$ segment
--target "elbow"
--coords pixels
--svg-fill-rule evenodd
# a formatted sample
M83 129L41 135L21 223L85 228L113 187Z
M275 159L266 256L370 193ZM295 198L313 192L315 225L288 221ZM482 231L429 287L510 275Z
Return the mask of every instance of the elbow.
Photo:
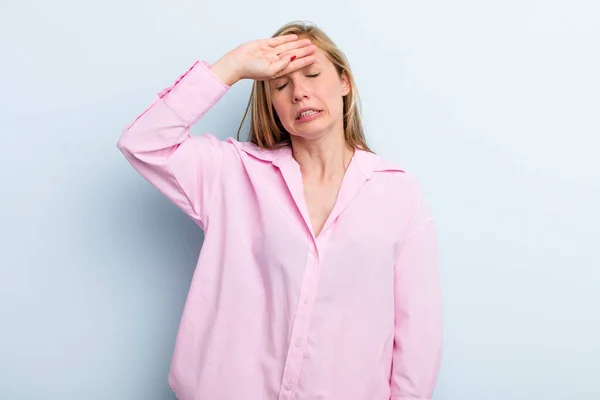
M116 146L119 150L120 152L126 156L134 156L136 152L135 147L132 143L127 134L127 131L125 131L118 140L116 144Z

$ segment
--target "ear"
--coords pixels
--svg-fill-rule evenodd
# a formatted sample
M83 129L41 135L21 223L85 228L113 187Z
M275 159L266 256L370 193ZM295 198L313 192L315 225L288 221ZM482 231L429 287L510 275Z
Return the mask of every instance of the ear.
M342 73L341 78L341 86L342 96L345 96L349 94L351 90L351 87L350 82L348 76L344 73Z

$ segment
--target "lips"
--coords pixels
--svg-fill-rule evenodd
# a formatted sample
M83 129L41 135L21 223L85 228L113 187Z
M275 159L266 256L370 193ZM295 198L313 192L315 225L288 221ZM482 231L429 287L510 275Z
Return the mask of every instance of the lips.
M322 110L311 108L304 108L300 110L299 110L296 116L296 120L298 120L302 117L303 113L312 111L317 113L322 111ZM310 115L312 114L307 114Z

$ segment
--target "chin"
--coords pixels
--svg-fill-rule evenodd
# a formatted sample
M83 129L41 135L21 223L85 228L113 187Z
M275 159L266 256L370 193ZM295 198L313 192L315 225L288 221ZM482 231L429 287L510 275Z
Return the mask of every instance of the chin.
M320 123L314 121L308 124L297 126L293 126L293 129L287 131L291 133L291 135L297 138L301 138L306 140L310 140L319 139L325 136L329 132L331 132L335 130L333 125Z
M295 131L295 132L291 134L291 136L297 139L304 140L314 140L319 139L326 135L326 131L322 129L310 129L312 130L300 131Z

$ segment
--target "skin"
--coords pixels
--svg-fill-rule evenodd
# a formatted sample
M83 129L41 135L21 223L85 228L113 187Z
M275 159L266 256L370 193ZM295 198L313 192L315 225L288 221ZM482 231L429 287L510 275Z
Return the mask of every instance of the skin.
M291 136L293 155L301 169L306 204L315 236L319 235L335 203L340 186L355 150L348 146L344 138L343 119L343 99L351 90L350 83L346 75L340 76L324 51L311 43L309 39L292 34L275 38L257 40L245 43L235 48L220 59L211 67L212 71L228 85L232 85L242 79L249 79L267 81L274 108L283 125ZM306 123L296 121L297 112L304 107L311 107L322 111L318 118Z
M316 60L308 66L268 82L274 108L283 125L291 136L294 157L300 166L303 179L305 197L315 236L319 234L333 207L346 170L354 153L353 149L346 144L343 125L343 99L351 90L347 76L338 74L334 65L322 50L317 48L314 54ZM306 123L296 122L297 111L306 107L322 110L318 118Z

